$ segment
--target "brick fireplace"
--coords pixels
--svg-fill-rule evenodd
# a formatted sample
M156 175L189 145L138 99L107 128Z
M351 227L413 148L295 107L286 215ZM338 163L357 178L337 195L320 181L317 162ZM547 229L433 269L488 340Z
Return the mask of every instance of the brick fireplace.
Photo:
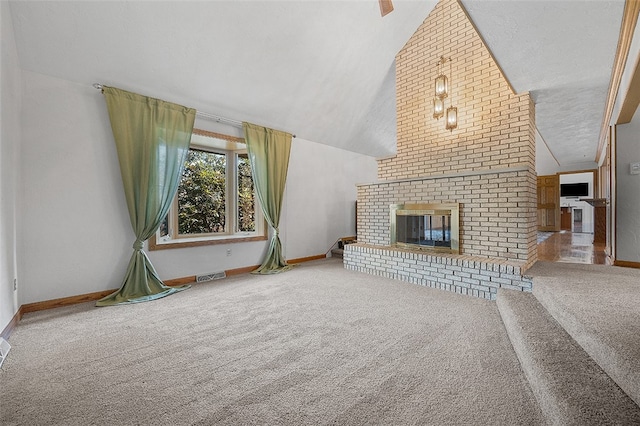
M529 93L515 94L461 6L456 0L441 0L396 57L397 156L378 161L378 182L358 185L358 243L345 246L344 260L346 268L494 300L498 288L505 287L531 291L531 280L523 274L537 259L536 236L535 109ZM459 205L459 253L439 253L392 245L390 213L393 204L434 204ZM436 64L444 47L444 56L451 56L451 96L445 101L458 107L458 128L446 131L443 119L433 119L431 106Z

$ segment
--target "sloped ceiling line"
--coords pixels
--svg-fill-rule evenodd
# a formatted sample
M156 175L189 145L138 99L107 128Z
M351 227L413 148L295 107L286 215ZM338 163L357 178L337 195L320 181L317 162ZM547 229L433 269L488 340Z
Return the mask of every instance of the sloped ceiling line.
M379 8L370 1L340 1L338 14L335 1L234 1L196 2L172 1L60 1L35 2L9 0L20 66L24 70L85 85L98 81L116 82L130 90L149 93L217 115L242 116L244 120L282 129L295 129L301 138L376 157L384 157L396 153L395 83L389 75L395 56L436 5L436 0L394 0L394 11L381 19ZM536 125L559 162L564 165L596 157L600 128L624 4L619 0L561 1L458 0L516 93L529 92L536 103Z

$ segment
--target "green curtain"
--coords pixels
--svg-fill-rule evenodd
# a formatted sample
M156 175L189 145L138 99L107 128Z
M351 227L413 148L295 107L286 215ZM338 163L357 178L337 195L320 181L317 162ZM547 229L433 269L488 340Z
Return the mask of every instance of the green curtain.
M261 204L264 215L272 230L272 234L267 254L261 266L252 273L261 274L272 274L282 272L292 268L287 263L282 254L282 248L279 236L279 226L281 209L287 174L292 138L291 134L244 122L243 127L253 178L257 194Z
M177 190L188 151L195 118L195 110L160 100L105 86L103 91L106 101L119 160L122 180L131 223L136 239L133 245L133 252L120 290L96 302L97 306L142 302L157 299L185 289L190 286L168 287L163 284L143 249L143 243L154 234L167 214Z

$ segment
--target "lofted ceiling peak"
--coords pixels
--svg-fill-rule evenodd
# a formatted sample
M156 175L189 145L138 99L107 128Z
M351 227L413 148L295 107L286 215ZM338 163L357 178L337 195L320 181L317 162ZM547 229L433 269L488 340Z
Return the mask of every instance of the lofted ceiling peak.
M395 55L434 8L436 0L393 0L393 12L381 18L381 10L374 0L334 1L304 0L219 1L203 2L165 1L52 1L10 1L19 60L24 70L88 85L98 82L179 103L214 114L258 123L296 133L300 138L378 157L394 155L396 147L395 85ZM537 127L557 159L565 164L594 158L624 3L620 1L482 1L460 0L512 85L519 92L530 91L537 104Z

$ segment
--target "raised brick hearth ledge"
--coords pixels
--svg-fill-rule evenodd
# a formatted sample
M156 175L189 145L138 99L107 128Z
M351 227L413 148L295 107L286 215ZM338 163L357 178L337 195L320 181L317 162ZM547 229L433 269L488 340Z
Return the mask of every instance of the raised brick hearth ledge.
M437 253L355 243L344 246L344 268L351 270L376 275L481 298L495 300L498 288L503 288L531 292L532 288L532 278L523 274L524 262L508 260L491 259L473 256Z

